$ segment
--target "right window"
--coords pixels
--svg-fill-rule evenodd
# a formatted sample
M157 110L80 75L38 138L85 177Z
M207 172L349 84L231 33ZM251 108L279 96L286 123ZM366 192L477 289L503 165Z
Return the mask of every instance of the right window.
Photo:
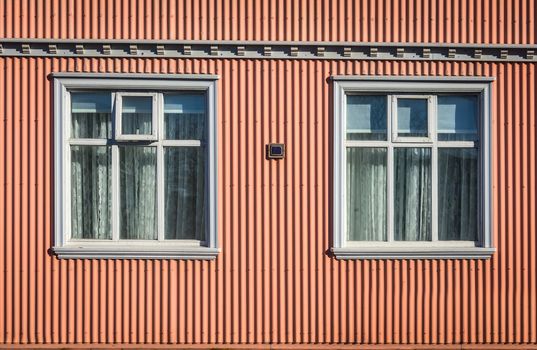
M367 88L368 83L360 84L336 80L335 98L339 99L335 111L335 164L341 164L335 168L335 233L333 250L336 256L342 258L381 257L385 256L421 258L434 257L488 257L493 252L490 235L489 138L488 83L457 89L451 84L430 84L429 88L417 85L415 91L409 86L386 86L386 90Z

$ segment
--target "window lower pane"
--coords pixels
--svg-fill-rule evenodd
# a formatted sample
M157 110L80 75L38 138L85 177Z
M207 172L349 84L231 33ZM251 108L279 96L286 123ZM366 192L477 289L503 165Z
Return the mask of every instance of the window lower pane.
M350 241L386 241L386 213L387 179L386 174L387 156L387 152L385 148L347 148L347 239Z
M439 240L456 240L477 241L478 219L478 149L438 148L438 226Z
M127 146L119 146L120 156L120 239L157 239L157 233L156 168L156 147Z
M394 181L394 235L396 241L431 241L431 148L395 148L394 153L395 168Z
M205 241L206 198L205 181L205 150L201 147L164 147L165 200L165 239L191 239Z
M71 146L71 237L77 239L111 239L111 156L110 147L104 146Z

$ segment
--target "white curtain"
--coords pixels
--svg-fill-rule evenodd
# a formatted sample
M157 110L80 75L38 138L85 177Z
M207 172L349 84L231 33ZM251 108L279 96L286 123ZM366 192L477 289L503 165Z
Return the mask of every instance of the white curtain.
M205 113L165 113L165 124L166 139L187 140L201 140L201 147L165 147L164 155L165 195L165 239L192 239L204 241L205 237L206 191L205 181L206 155L206 149L204 145L205 135Z
M198 147L166 147L164 155L165 161L165 239L194 239L202 241L205 239L205 207L206 201L205 192L205 153L204 148Z
M122 133L130 135L146 135L152 133L152 113L127 113L123 112L122 117Z
M386 185L387 181L386 174L387 153L385 148L353 148L347 148L347 232L349 241L386 241L386 196L387 190Z
M198 147L164 147L164 199L165 239L188 239L205 240L206 198L206 180L205 113L200 113L166 115L166 138L200 140L202 144ZM72 222L72 237L90 239L111 239L112 226L111 209L112 202L111 187L111 146L71 146ZM120 216L114 220L120 220L120 239L145 239L149 240L157 238L157 164L156 147L137 145L120 145L119 149L120 175ZM111 137L110 122L110 113L73 113L72 122L72 136L79 138L104 138ZM151 119L138 113L123 114L123 126L132 134L151 133Z
M477 241L478 211L478 149L439 148L438 153L438 194L439 198L438 211L438 228L439 240L460 240Z
M156 147L126 146L120 146L120 219L120 239L157 239L157 210L156 171Z
M430 148L397 148L394 150L395 162L394 187L394 239L402 241L418 241L431 240L431 152Z
M84 239L111 239L111 151L109 146L71 146L71 234L73 238ZM110 113L72 113L71 129L72 137L81 138L106 138L110 130Z
M111 224L110 220L111 206L111 166L111 156L109 147L103 146L72 146L71 151L71 194L72 198L71 205L71 223L72 237L82 239L111 239Z

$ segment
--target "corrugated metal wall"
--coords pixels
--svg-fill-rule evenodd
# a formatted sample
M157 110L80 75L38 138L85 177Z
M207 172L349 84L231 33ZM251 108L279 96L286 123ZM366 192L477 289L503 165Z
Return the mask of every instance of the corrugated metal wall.
M2 58L0 62L0 249L0 343L349 343L378 344L537 343L536 140L536 68L534 64L498 63L387 62L272 60L194 60ZM186 73L215 73L221 76L218 93L219 133L219 236L222 252L215 261L59 260L46 253L51 246L52 224L52 150L51 83L46 79L50 71ZM327 78L332 74L381 74L385 75L494 76L493 96L494 190L494 239L497 251L491 260L445 260L437 261L391 260L337 261L327 256L331 231L331 88ZM264 143L286 142L288 156L282 161L267 161L264 157Z
M53 0L47 1L5 0L0 2L0 37L16 38L159 39L201 40L258 40L410 42L503 43L536 43L537 25L535 21L537 8L534 0L326 0L122 0L113 1L99 0Z

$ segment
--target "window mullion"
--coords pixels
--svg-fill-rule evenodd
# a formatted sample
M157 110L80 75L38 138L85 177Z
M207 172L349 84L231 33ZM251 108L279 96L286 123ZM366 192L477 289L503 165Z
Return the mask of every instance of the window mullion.
M394 121L395 113L393 113L393 108L396 106L393 102L393 96L388 95L387 122L387 139L388 143L387 152L387 192L386 196L387 206L387 242L394 242L394 207L393 203L394 197L394 188L393 171L394 165L393 158L393 148L392 144L394 135L392 135L392 131L394 127Z
M120 169L119 150L118 145L112 145L112 198L112 241L119 241L120 235L120 182Z
M432 203L432 218L431 216L432 222L432 241L438 241L438 180L438 152L436 143L433 144L431 158L432 184L431 182L432 187L431 191L432 199L431 197Z
M165 205L164 200L165 200L164 187L164 151L163 146L164 132L164 116L163 95L159 93L157 100L157 129L158 140L157 151L157 220L158 218L157 227L157 237L158 241L163 241L165 237L164 230L165 230L164 223L164 209Z
M431 96L432 102L431 104L430 102L429 115L430 132L433 143L431 155L431 162L432 180L431 184L432 188L431 194L432 206L432 223L432 241L438 241L438 153L436 116L437 110L437 101L436 96Z
M394 242L394 174L394 157L393 155L394 149L390 143L388 148L387 171L387 192L388 225L388 242Z

